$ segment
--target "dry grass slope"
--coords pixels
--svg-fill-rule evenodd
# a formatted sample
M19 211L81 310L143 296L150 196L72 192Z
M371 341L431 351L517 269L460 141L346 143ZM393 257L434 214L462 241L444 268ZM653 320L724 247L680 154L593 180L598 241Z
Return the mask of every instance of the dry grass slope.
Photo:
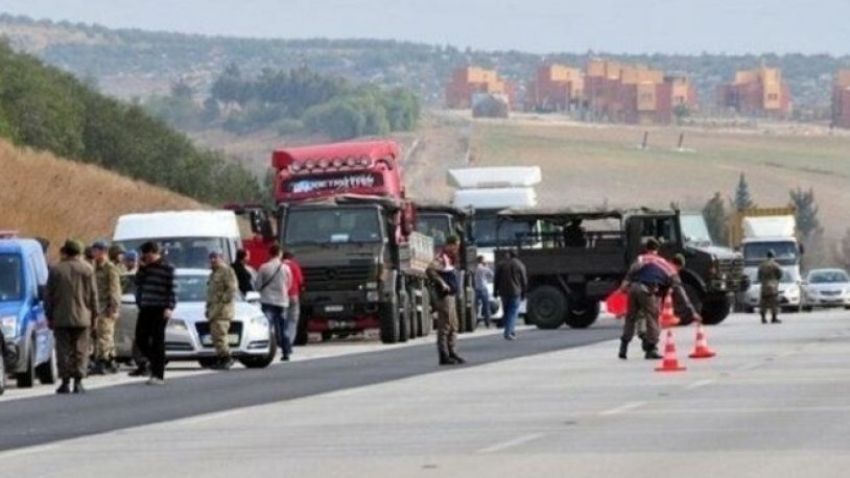
M110 238L117 217L124 213L184 209L202 209L208 207L191 199L145 183L128 179L97 167L60 159L48 154L18 148L0 139L0 229L18 230L21 234L45 237L55 246L69 236L87 241L102 237ZM56 247L52 246L51 250L55 255Z

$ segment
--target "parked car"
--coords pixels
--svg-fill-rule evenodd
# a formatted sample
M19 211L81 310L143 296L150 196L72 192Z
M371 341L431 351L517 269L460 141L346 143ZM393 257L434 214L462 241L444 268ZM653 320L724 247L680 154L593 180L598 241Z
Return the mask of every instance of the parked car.
M804 293L803 300L803 310L810 311L814 308L822 308L843 307L850 310L850 276L844 269L814 269L809 272L803 284Z
M43 293L47 281L48 269L45 254L45 246L36 239L20 238L11 233L0 233L0 332L2 332L4 354L3 375L5 380L6 374L15 378L18 388L31 388L37 380L45 385L55 383L57 375L53 333L48 327L43 304Z
M208 322L205 316L205 303L209 270L197 269L177 269L175 273L177 305L166 328L166 357L168 361L197 361L203 366L208 367L216 361ZM237 292L235 305L236 317L232 322L229 334L230 345L233 357L248 368L265 368L273 361L277 348L272 327L256 303L249 302ZM119 361L130 363L134 360L133 343L138 312L135 303L135 283L133 275L123 275L122 280L123 296L119 319L116 328L116 351Z
M783 275L779 285L779 298L780 308L784 311L797 311L801 310L802 304L802 278L797 274L796 269L783 269ZM761 285L756 274L750 275L750 286L745 294L745 310L748 314L754 312L759 306L761 291Z

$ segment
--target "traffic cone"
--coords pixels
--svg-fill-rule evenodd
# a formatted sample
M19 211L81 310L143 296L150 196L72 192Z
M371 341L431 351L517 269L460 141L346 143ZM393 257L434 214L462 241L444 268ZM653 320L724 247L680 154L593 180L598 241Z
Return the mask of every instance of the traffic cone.
M687 368L679 364L676 354L676 350L673 338L672 330L668 329L667 332L667 336L665 342L665 349L661 366L654 370L658 372L672 372L685 371Z
M716 353L710 349L707 343L707 339L702 324L698 322L696 325L696 342L694 351L688 356L693 359L701 359L716 357Z
M669 328L677 325L681 322L675 314L672 302L672 294L668 293L663 300L662 307L659 319L659 324L661 328Z

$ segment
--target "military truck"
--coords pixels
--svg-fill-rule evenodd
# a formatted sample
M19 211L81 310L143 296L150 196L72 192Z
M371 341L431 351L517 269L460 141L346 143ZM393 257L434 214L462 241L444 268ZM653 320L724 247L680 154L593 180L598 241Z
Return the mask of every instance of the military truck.
M545 232L531 238L521 234L516 237L515 250L527 269L529 282L528 303L528 321L543 329L557 328L565 323L572 328L587 328L595 322L600 312L600 303L618 288L630 265L640 253L646 237L659 239L661 256L670 258L681 252L688 263L680 275L687 293L706 324L719 324L729 315L734 292L746 290L748 282L743 272L743 256L728 249L713 246L701 247L686 242L689 232L683 229L678 210L614 210L564 209L517 209L501 211L499 220L543 222ZM570 224L581 226L581 242L575 243L567 230Z

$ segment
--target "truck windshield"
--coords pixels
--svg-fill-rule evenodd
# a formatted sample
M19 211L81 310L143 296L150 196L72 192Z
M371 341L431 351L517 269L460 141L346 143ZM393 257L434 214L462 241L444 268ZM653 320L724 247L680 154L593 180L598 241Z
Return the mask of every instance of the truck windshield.
M534 230L532 224L528 222L501 221L501 224L497 219L495 213L483 213L479 215L477 211L474 220L476 246L481 247L488 247L509 246L516 245L519 238L523 236L525 244L532 239L528 237Z
M290 209L286 216L286 225L283 241L288 246L307 245L311 244L364 243L381 242L383 238L381 227L381 216L377 208L307 208L303 209Z
M24 291L23 276L23 271L20 256L13 254L0 254L0 302L13 301L18 301L22 300Z
M216 251L224 252L226 256L231 257L227 247L227 241L223 238L205 237L203 238L167 238L132 240L119 242L127 251L132 250L138 251L143 243L152 240L159 243L163 250L165 259L176 268L209 269L209 253Z
M681 227L685 242L688 244L712 245L713 241L704 218L701 214L680 215Z
M449 215L428 215L418 214L416 231L434 238L434 246L439 247L444 246L448 236L452 234L452 227Z
M743 253L745 261L752 263L759 262L765 259L769 251L774 251L776 260L785 263L796 262L798 252L796 243L789 241L786 242L756 242L744 244Z

